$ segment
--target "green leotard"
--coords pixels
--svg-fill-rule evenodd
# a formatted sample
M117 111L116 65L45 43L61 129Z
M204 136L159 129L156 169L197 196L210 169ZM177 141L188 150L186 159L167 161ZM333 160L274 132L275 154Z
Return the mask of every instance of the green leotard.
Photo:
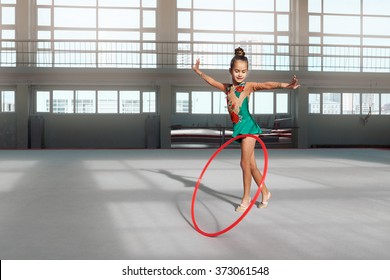
M249 100L249 95L244 92L245 87L245 83L242 83L235 87L234 88L234 94L232 89L232 85L227 86L226 90L228 110L233 124L233 137L243 134L249 134L258 135L262 133L260 126L254 120L250 113L248 104Z

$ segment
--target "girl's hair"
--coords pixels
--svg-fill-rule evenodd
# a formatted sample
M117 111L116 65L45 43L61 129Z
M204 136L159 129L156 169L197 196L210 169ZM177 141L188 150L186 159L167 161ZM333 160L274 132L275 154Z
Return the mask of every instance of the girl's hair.
M248 60L246 56L245 55L245 51L240 47L239 47L235 49L235 55L232 59L230 65L231 70L233 68L236 61L240 60L246 62L248 65Z

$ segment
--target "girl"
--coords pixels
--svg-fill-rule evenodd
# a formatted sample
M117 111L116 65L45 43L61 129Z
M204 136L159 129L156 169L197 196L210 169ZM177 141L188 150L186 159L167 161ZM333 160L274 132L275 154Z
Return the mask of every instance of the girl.
M275 89L295 89L299 87L298 81L295 75L290 83L270 82L259 83L245 82L248 72L248 60L243 49L239 47L235 51L235 56L232 58L229 71L232 78L232 84L226 84L219 82L208 76L199 70L200 60L198 59L192 68L199 76L212 86L226 93L228 109L233 125L233 137L242 134L250 134L259 136L262 132L259 126L250 115L248 107L248 100L251 93L255 91ZM243 139L240 143L241 153L241 159L240 164L242 169L244 190L241 203L236 209L237 212L242 212L246 210L251 201L250 194L251 181L253 177L258 187L263 176L257 167L254 154L256 139L249 137ZM271 197L271 193L263 183L262 192L262 202L257 206L260 208L266 208Z

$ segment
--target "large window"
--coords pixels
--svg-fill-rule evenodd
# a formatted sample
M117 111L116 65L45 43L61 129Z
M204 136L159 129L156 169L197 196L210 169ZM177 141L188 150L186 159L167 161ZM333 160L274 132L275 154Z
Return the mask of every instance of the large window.
M340 115L365 115L369 114L378 115L386 115L390 114L390 93L347 93L327 92L325 93L309 93L308 98L309 114Z
M205 114L227 114L226 94L222 92L198 91L178 91L176 94L176 113ZM249 112L260 115L275 114L290 114L290 102L288 93L261 91L262 92L256 92L250 95L249 100Z
M251 69L268 70L289 70L289 48L281 45L277 49L274 44L288 44L290 31L290 0L245 0L219 0L215 1L199 0L177 0L178 51L177 62L179 68L188 68L191 64L192 58L191 54L201 58L203 67L224 69L228 68L235 45L239 44L246 50L251 63ZM193 45L186 42L194 42Z
M390 42L390 30L388 27L390 24L390 2L381 0L308 0L309 24L309 42L310 44L308 66L310 71L326 71L365 72L390 72L390 60L388 46Z
M84 114L92 114L96 113L103 114L127 114L150 113L156 113L156 92L149 90L145 91L137 90L40 90L36 92L36 113L48 113L67 114L71 113Z
M40 42L38 46L37 61L38 66L45 67L111 67L142 68L156 67L156 20L157 0L135 0L129 1L115 0L37 0L37 37Z
M0 66L5 67L11 67L16 66L16 44L14 40L16 39L16 30L15 26L16 22L16 0L0 0L0 39L1 43L0 48Z

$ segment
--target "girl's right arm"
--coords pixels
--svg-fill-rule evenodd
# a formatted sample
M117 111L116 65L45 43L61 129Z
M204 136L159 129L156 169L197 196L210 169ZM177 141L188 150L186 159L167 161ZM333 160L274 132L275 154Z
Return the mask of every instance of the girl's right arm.
M204 80L209 84L214 87L224 92L226 91L226 85L220 82L205 74L201 71L199 70L200 60L201 59L197 59L195 64L192 68L196 74L197 74Z

